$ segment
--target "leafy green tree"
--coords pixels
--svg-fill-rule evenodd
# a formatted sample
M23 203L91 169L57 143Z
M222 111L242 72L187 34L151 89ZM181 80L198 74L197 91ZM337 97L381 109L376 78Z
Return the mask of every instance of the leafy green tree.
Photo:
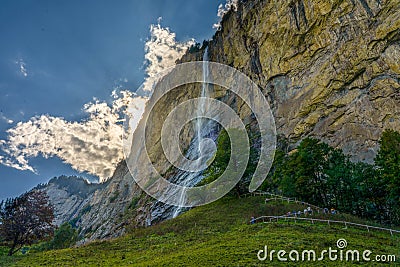
M323 171L327 178L327 188L326 188L328 197L326 205L334 207L343 211L351 212L353 207L354 198L355 182L352 171L353 165L348 156L344 155L341 149L331 149L327 157L327 165Z
M75 244L78 239L78 233L76 229L72 227L70 223L66 222L62 224L61 224L59 228L55 230L53 238L48 244L48 249L58 249L67 248Z
M288 156L286 156L286 160L284 162L280 167L275 170L275 175L281 176L280 181L279 190L285 195L289 197L301 197L301 189L299 193L297 186L298 173L297 168L301 163L301 158L297 155L297 151L292 154Z
M385 185L381 179L377 179L377 174L376 170L374 166L363 162L353 163L352 172L353 178L355 185L354 190L352 194L354 196L353 207L352 209L354 214L358 215L358 216L376 220L382 223L385 221L386 198L387 194L385 187Z
M277 145L276 150L274 156L274 160L270 170L266 178L260 188L262 191L266 191L271 193L275 193L280 194L280 186L282 183L283 172L286 164L287 164L288 158L287 152L289 147L288 146L288 139L282 135L277 135Z
M375 164L378 170L379 178L384 185L387 193L387 203L389 215L391 221L396 223L400 223L400 133L393 130L385 130L379 142L380 148L377 155L375 159Z
M279 188L282 183L282 175L285 164L287 164L287 156L284 151L278 148L275 152L274 159L273 163L269 172L266 179L264 181L260 188L260 190L272 193L280 193Z
M305 138L300 144L295 152L290 155L288 160L283 169L283 175L281 188L284 194L299 197L305 201L313 203L318 203L326 206L328 203L326 185L327 187L327 180L324 171L328 164L328 159L327 161L328 154L333 150L327 144L323 143L316 139L310 138Z
M344 212L348 212L360 216L376 220L382 223L400 223L400 133L390 130L386 130L379 141L380 149L375 160L375 166L363 162L354 163L339 149L335 149L315 139L309 138L304 139L296 149L290 153L284 153L281 149L277 151L272 169L273 173L269 174L270 182L262 185L267 188L272 188L275 182L284 195L298 198L317 205L327 207L334 207Z
M217 139L217 150L212 162L209 167L205 170L204 174L205 178L204 177L200 185L208 184L212 182L222 175L222 174L227 167L229 162L231 152L230 141L229 135L224 128L219 135Z

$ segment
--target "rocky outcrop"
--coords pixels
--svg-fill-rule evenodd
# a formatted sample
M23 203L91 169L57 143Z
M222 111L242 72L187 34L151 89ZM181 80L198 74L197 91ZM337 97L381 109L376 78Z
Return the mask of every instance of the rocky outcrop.
M139 199L141 192L137 186L129 173L124 161L118 165L111 179L105 183L100 184L94 183L90 183L86 180L80 177L72 176L62 176L52 179L46 184L41 184L35 188L46 192L49 197L49 201L54 207L55 222L58 226L64 222L70 222L78 229L82 238L81 244L93 240L115 237L124 233L124 225L128 223L123 215L127 211L136 209L136 203L132 203L133 198Z
M80 234L84 239L80 242L84 243L91 240L116 237L124 233L124 225L128 223L123 216L131 204L131 209L136 208L136 205L132 205L133 198L137 198L140 196L141 192L131 176L125 163L126 162L121 162L118 166L111 179L107 182L107 186L100 190L95 191L93 195L88 199L86 212L81 212L75 220L76 221L76 225L80 230Z
M96 191L105 188L107 184L96 184L90 183L86 180L80 177L72 176L60 176L52 179L46 184L42 184L34 188L46 192L49 197L50 203L54 206L55 224L59 226L64 222L72 221L76 218L83 212L88 209L88 204Z

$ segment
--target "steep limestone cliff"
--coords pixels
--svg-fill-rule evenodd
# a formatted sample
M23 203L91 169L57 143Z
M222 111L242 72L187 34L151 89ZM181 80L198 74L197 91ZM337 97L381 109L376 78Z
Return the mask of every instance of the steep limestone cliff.
M293 1L248 1L239 7L237 12L231 12L224 17L221 31L217 32L210 45L211 60L228 64L242 71L255 81L273 106L278 133L283 134L293 142L310 135L320 138L336 147L340 147L355 159L371 162L376 154L377 141L385 128L400 129L400 67L400 10L400 1L382 1L348 0L334 1L319 0L309 1L297 0Z

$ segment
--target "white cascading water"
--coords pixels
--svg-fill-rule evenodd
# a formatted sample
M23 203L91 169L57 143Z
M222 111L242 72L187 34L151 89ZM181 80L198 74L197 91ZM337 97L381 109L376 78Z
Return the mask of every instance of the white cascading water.
M188 150L187 157L191 159L197 158L205 152L201 150L201 141L207 134L211 132L213 124L203 118L199 118L204 114L206 107L206 101L200 99L197 112L197 118L195 122L194 128L195 135L194 140L190 146ZM195 185L201 181L202 177L201 173L196 173L185 172L178 174L176 181L176 183L182 186L189 187ZM200 97L209 97L209 77L208 54L208 47L204 50L203 59L203 66L202 64L203 78L204 82L202 84L201 94ZM183 190L181 194L179 200L181 204L174 209L172 216L174 218L177 216L183 211L182 207L185 201L185 190Z
M197 114L198 119L196 121L196 126L195 124L197 141L198 152L200 156L201 154L201 149L200 145L201 143L201 139L205 136L202 136L202 130L205 119L201 118L202 114L204 114L205 110L206 101L200 99ZM209 76L208 57L208 48L206 48L204 52L203 59L202 69L203 73L203 80L206 81L202 83L202 88L200 97L209 97L209 88L208 90L209 84L208 85L209 80Z

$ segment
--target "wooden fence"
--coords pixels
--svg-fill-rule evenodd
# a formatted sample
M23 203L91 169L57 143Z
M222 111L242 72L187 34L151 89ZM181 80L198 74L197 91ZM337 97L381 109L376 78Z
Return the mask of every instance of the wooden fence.
M328 225L335 224L341 224L345 226L347 229L347 226L352 226L357 227L368 230L368 233L371 229L373 230L377 230L390 232L391 235L395 234L400 234L400 230L396 230L388 228L384 228L380 227L361 224L350 222L344 221L330 220L322 219L308 218L300 217L278 216L261 216L259 217L254 219L254 222L260 222L267 223L278 222L279 220L283 220L287 221L289 220L293 220L296 222L297 220L302 221L308 221L312 223L313 224L317 222L323 223L327 223Z
M369 230L367 231L373 230L377 230L390 232L391 235L395 234L400 234L400 230L396 230L388 228L384 228L380 227L361 224L351 222L343 221L331 220L311 218L299 217L292 217L284 215L282 216L262 216L254 219L254 222L261 222L266 223L277 222L280 220L293 220L296 222L297 220L308 221L313 224L316 222L331 224L343 224L347 229L347 226L352 226L361 228ZM257 191L257 192L248 193L243 195L243 197L254 196L268 196L267 200L279 200L284 201L291 202L303 205L308 206L317 211L318 213L323 210L322 208L308 203L303 201L300 201L294 198L290 198L266 192Z
M266 192L257 191L257 192L248 193L243 195L242 196L242 197L255 196L266 196L270 197L265 200L277 200L286 201L289 203L291 202L303 205L309 207L310 207L318 213L321 211L323 211L323 208L317 206L303 201L298 200L295 198L291 198L285 197L281 195L278 195Z

